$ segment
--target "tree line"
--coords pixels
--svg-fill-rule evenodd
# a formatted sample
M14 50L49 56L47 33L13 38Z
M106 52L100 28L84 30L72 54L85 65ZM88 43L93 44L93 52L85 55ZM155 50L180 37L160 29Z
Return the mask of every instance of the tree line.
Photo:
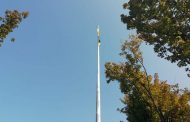
M164 58L172 63L176 63L180 67L184 67L187 72L187 76L190 76L189 64L190 64L190 0L130 0L123 4L123 8L127 10L127 13L121 15L121 21L126 25L128 30L132 29L136 29L136 35L132 36L128 40L123 43L121 50L120 56L125 57L125 62L121 63L107 62L105 65L105 72L107 79L108 84L112 81L118 81L120 85L120 89L124 96L121 100L124 105L125 106L119 110L126 115L126 119L130 122L190 122L190 93L187 88L181 89L179 88L178 84L171 85L165 80L160 80L157 73L153 76L148 74L145 65L144 67L142 52L140 49L140 44L145 43L149 45L153 45L155 53L157 53L158 57Z

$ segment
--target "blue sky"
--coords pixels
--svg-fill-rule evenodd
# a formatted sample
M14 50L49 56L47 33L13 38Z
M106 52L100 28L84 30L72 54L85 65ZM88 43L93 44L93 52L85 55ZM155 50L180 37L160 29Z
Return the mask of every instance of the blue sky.
M107 85L104 73L104 63L110 61L119 62L123 60L119 57L120 46L132 31L126 30L126 26L120 22L120 14L123 13L122 4L126 1L122 0L77 0L73 1L65 0L27 0L23 1L19 0L9 1L5 0L1 0L0 14L3 16L5 10L9 9L11 10L16 9L22 11L28 10L30 13L29 17L21 23L20 27L10 34L3 45L0 49L1 60L0 67L0 121L5 122L95 122L95 96L97 69L96 67L97 63L96 61L97 47L96 26L99 24L101 28L101 38L102 42L101 49L101 81L102 89L102 122L115 122L121 120L125 120L125 116L116 111L117 108L123 106L119 100L122 96L119 90L118 83L114 82ZM153 74L157 71L160 75L160 79L167 80L171 83L175 83L179 82L181 87L189 87L190 83L183 69L179 69L176 65L159 58L153 52L151 47L143 46L143 50L145 61L149 74ZM8 40L12 37L16 37L16 42L12 43Z

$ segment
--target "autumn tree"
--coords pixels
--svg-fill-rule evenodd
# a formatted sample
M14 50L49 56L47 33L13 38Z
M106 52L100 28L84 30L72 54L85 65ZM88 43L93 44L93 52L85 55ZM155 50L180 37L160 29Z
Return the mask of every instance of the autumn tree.
M28 16L28 12L19 12L16 10L12 11L8 10L5 12L5 16L4 17L0 17L0 45L2 45L2 44L9 33L13 32L13 29L17 28L21 21L27 17ZM14 38L12 38L11 41L14 41Z
M140 38L149 44L154 46L154 50L158 55L159 57L164 58L172 62L172 63L176 62L179 67L186 67L186 71L190 71L188 67L189 67L190 61L190 5L190 0L130 0L122 6L129 11L128 12L127 14L122 14L121 17L122 22L126 24L127 25L127 29L136 29L137 33L138 33Z
M142 53L140 50L140 46L143 41L136 36L133 36L129 42L127 40L122 46L122 52L119 54L126 59L126 62L121 63L117 64L118 63L109 62L105 64L106 71L106 75L108 83L115 80L119 82L121 91L124 95L122 102L126 105L120 111L127 115L127 120L130 122L190 122L190 104L189 106L190 98L190 92L186 89L179 89L178 85L171 85L166 82L159 79L158 74L153 75L155 76L148 75L145 67L143 61Z

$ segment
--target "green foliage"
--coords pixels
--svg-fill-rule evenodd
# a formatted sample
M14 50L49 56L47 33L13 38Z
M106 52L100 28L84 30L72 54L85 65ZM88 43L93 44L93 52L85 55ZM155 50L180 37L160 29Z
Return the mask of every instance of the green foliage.
M120 55L126 59L126 62L118 64L111 62L105 64L106 71L106 75L108 83L115 80L119 81L121 91L124 95L122 101L126 106L119 111L127 115L127 120L130 122L190 122L190 104L189 106L190 98L190 92L186 89L182 89L184 90L179 89L178 85L171 85L166 82L159 79L158 74L155 74L153 78L153 76L147 74L146 69L143 63L142 51L140 51L140 47L142 40L135 36L133 36L130 42L126 42L123 44L121 49L122 51Z
M13 29L17 28L21 21L27 17L28 16L28 12L21 12L21 13L16 10L12 11L7 10L5 13L5 17L0 17L0 45L3 45L1 44L5 41L4 40L10 32L13 32ZM16 40L13 38L10 40L13 42Z
M123 8L128 10L130 12L126 15L122 14L121 17L122 22L126 24L128 29L136 29L138 34L139 34L139 37L149 44L154 46L154 50L158 55L159 57L164 58L172 62L176 62L179 67L188 66L190 63L190 8L190 0L129 0L128 2L123 5ZM188 71L190 71L189 68L185 68Z

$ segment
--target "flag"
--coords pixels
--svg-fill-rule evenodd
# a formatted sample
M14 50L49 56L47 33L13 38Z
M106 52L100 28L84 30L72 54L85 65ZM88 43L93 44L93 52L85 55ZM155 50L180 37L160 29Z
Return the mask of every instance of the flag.
M98 41L98 45L99 47L101 43L100 40L100 31L99 26L98 24L97 31Z
M99 38L98 42L98 46L100 46L101 42Z

